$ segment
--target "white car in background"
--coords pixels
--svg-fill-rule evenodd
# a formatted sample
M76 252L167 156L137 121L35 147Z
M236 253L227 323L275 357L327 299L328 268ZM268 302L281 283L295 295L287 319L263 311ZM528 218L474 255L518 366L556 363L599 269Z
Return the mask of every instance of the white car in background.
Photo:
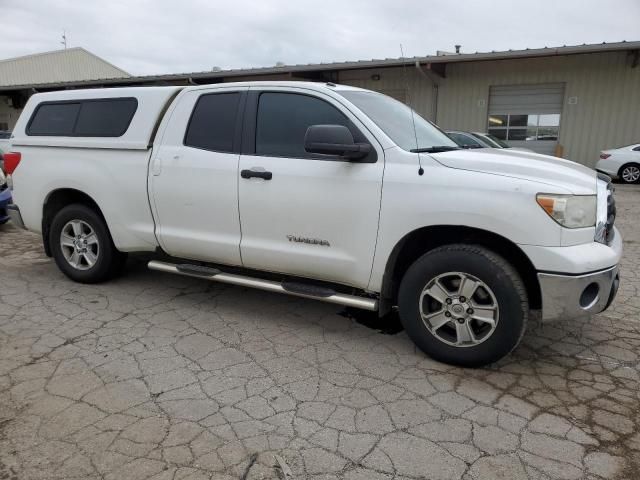
M636 183L640 182L640 143L630 145L614 149L604 150L600 153L600 158L596 165L596 170L606 174L625 183Z

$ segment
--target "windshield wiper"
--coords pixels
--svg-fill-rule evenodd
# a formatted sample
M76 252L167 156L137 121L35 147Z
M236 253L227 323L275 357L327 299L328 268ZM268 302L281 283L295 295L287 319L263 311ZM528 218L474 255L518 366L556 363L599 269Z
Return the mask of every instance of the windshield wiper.
M460 147L452 146L432 146L430 147L425 147L421 148L411 149L410 152L415 153L434 153L458 150L460 149Z

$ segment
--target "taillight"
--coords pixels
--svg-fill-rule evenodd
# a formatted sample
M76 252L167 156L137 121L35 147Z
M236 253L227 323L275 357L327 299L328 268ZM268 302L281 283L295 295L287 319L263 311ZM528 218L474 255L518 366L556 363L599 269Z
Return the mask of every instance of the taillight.
M600 155L600 159L606 159L610 157L611 156L610 154L602 153Z
M7 174L12 175L15 170L20 162L21 158L21 153L17 152L9 152L3 154L4 162L4 167Z

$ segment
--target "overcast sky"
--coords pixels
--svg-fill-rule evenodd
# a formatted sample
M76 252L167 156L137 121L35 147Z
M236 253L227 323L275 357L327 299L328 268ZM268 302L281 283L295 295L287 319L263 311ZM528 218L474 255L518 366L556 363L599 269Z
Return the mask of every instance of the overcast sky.
M291 64L392 57L400 57L399 45L403 43L405 56L429 55L439 50L453 50L455 44L461 44L464 52L516 49L640 39L640 0L539 0L535 2L512 0L319 0L228 0L223 2L212 0L0 0L3 21L0 30L0 59L59 49L62 31L66 29L69 47L81 46L135 75L187 72L209 70L213 67L232 68L271 66L280 61Z

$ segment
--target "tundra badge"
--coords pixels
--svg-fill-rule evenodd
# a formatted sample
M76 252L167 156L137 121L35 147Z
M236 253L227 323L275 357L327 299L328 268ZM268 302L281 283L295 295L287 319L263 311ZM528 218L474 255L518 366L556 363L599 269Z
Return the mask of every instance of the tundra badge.
M287 235L287 239L291 242L302 243L317 245L330 247L330 243L326 240L311 238L302 237L293 235Z

